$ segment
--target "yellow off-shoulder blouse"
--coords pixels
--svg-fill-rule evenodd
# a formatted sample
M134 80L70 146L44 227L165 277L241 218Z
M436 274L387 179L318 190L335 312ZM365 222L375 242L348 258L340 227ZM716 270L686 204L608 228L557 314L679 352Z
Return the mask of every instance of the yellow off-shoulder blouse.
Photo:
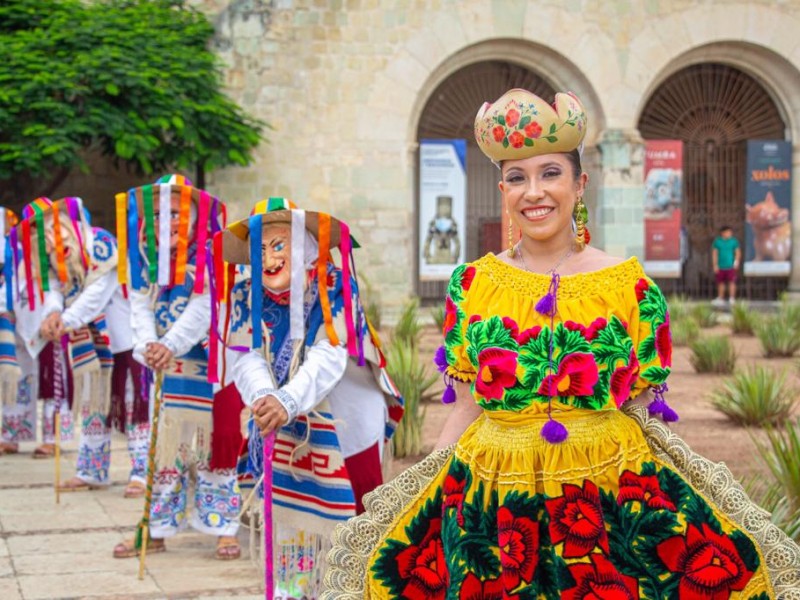
M458 380L472 383L472 391L478 403L487 410L521 411L536 403L546 403L553 397L553 408L615 409L647 388L663 384L671 371L671 340L668 308L662 292L646 274L637 259L631 258L617 265L592 272L561 277L557 292L556 312L553 318L536 311L536 304L549 291L552 276L525 272L490 254L474 262L461 265L454 271L448 287L444 328L447 374Z

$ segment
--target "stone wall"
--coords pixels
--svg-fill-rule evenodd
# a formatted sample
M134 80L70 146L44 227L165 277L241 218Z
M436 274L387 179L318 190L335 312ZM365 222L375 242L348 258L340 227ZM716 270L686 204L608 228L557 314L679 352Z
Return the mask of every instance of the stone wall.
M594 190L594 234L612 253L629 255L641 252L642 151L636 125L649 93L670 73L695 61L722 60L757 76L784 108L792 139L798 139L800 40L800 1L671 1L489 0L197 0L195 4L215 21L228 91L244 108L272 125L252 167L221 170L209 176L208 188L234 204L233 216L242 215L257 199L271 195L288 195L304 206L330 210L348 221L364 247L358 261L391 310L413 292L414 158L416 125L423 106L437 84L462 65L488 58L505 59L515 51L514 60L538 69L557 86L579 92L591 114L587 144L598 148L601 187Z

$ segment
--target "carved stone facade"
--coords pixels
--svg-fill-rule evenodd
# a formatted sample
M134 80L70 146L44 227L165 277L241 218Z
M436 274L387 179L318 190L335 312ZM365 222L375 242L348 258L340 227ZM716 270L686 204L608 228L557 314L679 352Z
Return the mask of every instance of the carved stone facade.
M585 0L196 0L195 5L210 16L218 29L217 43L229 92L246 110L272 125L252 167L227 169L210 174L207 186L233 205L233 217L241 216L259 198L284 194L302 205L331 211L347 220L364 248L358 261L387 308L396 307L415 290L416 131L423 107L436 86L462 67L483 60L509 60L538 72L558 89L574 90L583 100L591 118L587 141L588 154L598 176L591 181L595 240L614 254L629 255L642 253L643 144L636 125L651 92L669 76L685 66L706 62L727 63L757 78L781 108L789 139L800 141L800 0L725 1L660 0L596 2ZM800 172L795 172L794 214L800 216ZM800 290L800 269L795 270L791 286ZM800 243L794 244L794 265L800 265ZM795 216L794 239L800 242L800 220Z

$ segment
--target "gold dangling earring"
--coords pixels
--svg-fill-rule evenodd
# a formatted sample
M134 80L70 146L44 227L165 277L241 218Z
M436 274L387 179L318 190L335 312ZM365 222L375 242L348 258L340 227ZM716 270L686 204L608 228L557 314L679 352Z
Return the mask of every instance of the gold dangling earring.
M510 258L515 258L516 254L516 249L514 244L513 233L513 224L511 221L510 216L507 212L508 222L508 248L507 253Z
M578 250L583 250L586 244L586 225L588 222L588 211L580 195L574 209L573 216L575 224L575 240Z

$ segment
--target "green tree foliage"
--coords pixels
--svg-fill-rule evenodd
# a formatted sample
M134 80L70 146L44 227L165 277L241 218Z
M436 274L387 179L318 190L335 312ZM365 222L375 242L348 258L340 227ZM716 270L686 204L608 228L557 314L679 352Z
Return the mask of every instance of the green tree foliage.
M223 93L220 62L209 47L215 31L205 16L181 0L6 0L0 4L0 181L5 181L6 196L36 187L36 193L45 193L75 167L87 171L86 153L99 152L146 174L169 169L213 169L228 165L247 165L260 139L263 124L249 116Z

